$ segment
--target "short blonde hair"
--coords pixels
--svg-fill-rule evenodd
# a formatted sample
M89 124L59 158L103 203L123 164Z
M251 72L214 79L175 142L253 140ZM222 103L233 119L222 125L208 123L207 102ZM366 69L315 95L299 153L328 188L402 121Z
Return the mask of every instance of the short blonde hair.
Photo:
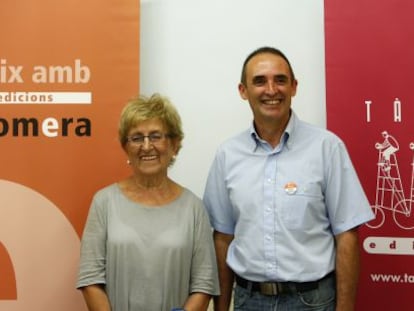
M181 147L181 143L184 137L180 115L168 98L156 93L149 97L144 95L140 95L128 101L121 113L118 132L119 140L123 148L126 146L128 134L131 128L135 127L144 121L156 118L160 119L164 124L170 137L177 142L177 154Z

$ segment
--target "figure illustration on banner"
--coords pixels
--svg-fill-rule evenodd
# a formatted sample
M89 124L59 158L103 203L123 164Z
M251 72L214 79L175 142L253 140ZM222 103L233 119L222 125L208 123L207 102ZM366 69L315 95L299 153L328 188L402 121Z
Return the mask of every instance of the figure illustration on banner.
M400 149L398 141L391 135L387 131L383 131L382 134L384 141L375 143L375 147L378 151L377 174L375 203L372 207L376 218L366 224L367 226L374 229L382 226L385 221L385 214L384 210L388 210L392 211L393 219L396 225L402 229L407 230L414 229L414 214L412 212L414 197L414 156L411 162L411 181L409 197L407 198L405 195L398 162L397 153ZM412 141L409 145L409 150L414 151L414 144Z

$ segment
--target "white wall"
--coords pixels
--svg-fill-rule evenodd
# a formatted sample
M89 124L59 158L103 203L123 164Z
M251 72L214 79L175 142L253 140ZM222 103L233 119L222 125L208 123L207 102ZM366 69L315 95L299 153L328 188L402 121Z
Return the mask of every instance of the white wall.
M249 105L239 97L237 89L242 63L249 53L260 46L268 45L280 48L289 58L299 82L298 92L293 102L293 106L299 117L311 123L325 127L326 123L325 100L324 29L323 0L145 0L141 0L141 58L140 87L141 93L149 95L155 91L169 97L178 109L183 120L185 136L183 147L169 175L177 181L202 196L206 177L217 146L225 139L247 128L252 120Z

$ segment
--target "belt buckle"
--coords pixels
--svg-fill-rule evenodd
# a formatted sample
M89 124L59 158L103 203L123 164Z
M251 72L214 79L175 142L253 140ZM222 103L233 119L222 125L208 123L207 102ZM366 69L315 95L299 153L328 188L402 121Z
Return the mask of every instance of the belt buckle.
M262 282L264 283L260 283L260 293L264 295L273 296L278 295L281 291L281 290L278 283L270 282Z

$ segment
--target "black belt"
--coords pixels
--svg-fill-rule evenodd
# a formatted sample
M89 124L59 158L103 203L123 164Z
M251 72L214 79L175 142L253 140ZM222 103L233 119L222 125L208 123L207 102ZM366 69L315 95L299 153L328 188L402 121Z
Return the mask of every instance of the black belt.
M306 282L257 282L249 281L237 275L235 275L236 284L248 290L250 283L251 285L251 290L255 292L259 292L264 295L269 295L290 294L300 292L304 292L312 290L317 289L321 281L334 276L334 272L331 272L321 279L316 281Z

